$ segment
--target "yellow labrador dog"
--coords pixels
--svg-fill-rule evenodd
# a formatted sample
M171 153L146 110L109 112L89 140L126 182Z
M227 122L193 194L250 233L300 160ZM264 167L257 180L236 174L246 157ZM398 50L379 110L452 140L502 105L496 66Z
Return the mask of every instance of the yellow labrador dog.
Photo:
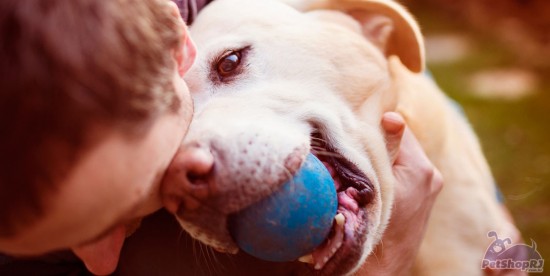
M444 176L445 185L434 207L425 238L420 249L414 270L418 275L481 275L480 263L489 243L487 233L492 230L509 237L516 229L507 219L496 197L494 182L477 140L468 124L434 83L423 74L424 54L422 37L412 16L400 5L388 0L295 1L291 4L270 0L217 0L203 11L190 30L199 50L197 60L185 78L195 101L195 117L184 144L188 160L196 161L192 171L182 171L183 183L170 185L165 189L171 199L166 206L176 214L181 226L194 237L222 252L236 253L238 249L227 229L228 216L272 193L297 170L307 154L312 151L333 171L339 200L338 212L344 214L345 222L341 227L335 224L330 241L313 252L312 272L327 275L353 274L380 241L391 215L395 182L380 126L381 114L395 109L403 115L431 160Z

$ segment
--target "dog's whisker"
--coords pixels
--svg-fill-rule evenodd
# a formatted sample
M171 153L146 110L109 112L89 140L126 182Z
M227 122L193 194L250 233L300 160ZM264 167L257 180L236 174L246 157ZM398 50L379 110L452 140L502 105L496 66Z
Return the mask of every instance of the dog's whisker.
M317 141L326 142L326 140L322 138L313 136L310 136L310 139L313 140Z
M323 143L316 141L311 141L310 144L312 146L323 146Z
M226 269L226 268L223 264L218 258L216 251L212 248L210 246L210 251L211 251L214 268L216 275L221 275L225 274L223 273Z
M274 163L275 166L280 168L281 170L282 168L283 173L285 173L287 175L288 179L292 179L293 177L292 173L284 166L280 164L276 163Z
M210 266L211 264L212 268L212 275L217 275L218 273L215 260L215 256L213 250L210 246L205 246L205 249L207 257L208 263L207 265Z
M384 243L382 239L380 242L380 248L382 249L381 252L383 252L384 248ZM380 263L380 259L377 253L378 252L374 252L374 255L379 263Z
M208 275L214 275L212 269L211 271L210 262L208 248L209 248L208 246L203 244L204 243L200 243L201 249L201 254L203 257L204 263L208 271Z
M311 140L310 143L311 145L315 145L319 146L326 147L327 143L326 141L320 140Z
M313 153L316 155L323 156L332 157L341 159L344 158L341 154L332 152L324 151L314 151Z
M210 266L209 252L208 249L209 247L201 243L201 252L203 256L204 263L208 271L208 274L211 275L212 275L212 272Z
M313 145L310 147L321 150L322 151L327 151L326 147L325 147L321 145L322 146L317 145Z
M212 275L210 268L209 263L206 256L204 247L206 246L201 242L197 240L194 240L196 246L198 243L198 252L194 252L197 261L197 265L200 269L201 270L200 274L205 275ZM206 271L202 269L206 268Z
M312 151L313 150L320 151L322 152L327 151L324 147L316 146L311 146Z
M183 248L181 248L182 238L184 237L185 233L186 232L182 229L179 234L176 242L177 246L176 249L176 253L177 259L181 259L185 257L181 254L184 253L181 251L185 251L189 246L189 241L187 238L185 241L185 245L184 243ZM178 269L180 269L183 267L183 263L182 262L178 262ZM195 260L196 262L196 257Z
M311 149L314 150L321 152L331 152L326 149L327 148L317 146L312 146Z
M200 257L198 253L199 253L197 247L201 245L197 245L198 241L196 239L192 239L192 244L193 254L195 261L195 263L199 268L202 267Z
M197 266L201 268L202 271L203 267L203 262L202 247L202 243L200 241L196 241L195 244L196 250L197 252L195 253L197 261Z

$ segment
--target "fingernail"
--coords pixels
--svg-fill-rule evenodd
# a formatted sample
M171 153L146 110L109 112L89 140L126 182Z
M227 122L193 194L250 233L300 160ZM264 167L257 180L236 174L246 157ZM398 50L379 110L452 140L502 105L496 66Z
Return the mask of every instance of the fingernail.
M394 112L387 112L383 115L382 124L382 125L385 131L389 134L397 134L403 130L405 125L405 123L403 117L398 113Z

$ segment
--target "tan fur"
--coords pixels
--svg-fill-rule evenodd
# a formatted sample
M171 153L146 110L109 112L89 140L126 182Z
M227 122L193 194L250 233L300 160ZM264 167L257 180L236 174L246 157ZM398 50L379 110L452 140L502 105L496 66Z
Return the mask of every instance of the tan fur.
M274 164L280 163L297 147L307 147L309 143L310 120L317 120L326 126L329 138L335 142L339 152L354 162L372 181L376 189L376 199L368 208L369 229L360 260L348 273L356 271L380 239L390 218L395 183L379 124L383 111L397 110L404 116L429 157L444 176L445 186L434 207L426 236L419 253L415 271L419 275L481 275L480 262L490 241L486 236L491 229L503 236L511 236L517 229L508 222L497 201L493 179L476 137L462 116L451 107L447 98L432 81L422 73L424 62L423 42L418 26L404 8L392 1L383 0L285 1L308 13L302 14L272 1L242 0L218 0L204 11L191 29L199 50L197 61L188 75L187 80L196 102L196 117L185 142L190 144L223 145L224 157L240 164L238 169L255 169L261 160L267 159ZM211 61L217 53L249 43L254 51L247 61L251 64L237 81L221 85L211 81ZM182 226L197 238L221 250L230 251L234 249L229 238L200 229L196 221L179 217ZM249 141L267 146L267 150L258 146L250 146L248 160L239 157L240 145ZM278 174L279 167L272 167L271 173ZM257 186L263 182L259 175ZM285 138L286 132L293 134Z
M363 12L388 15L393 18L394 30L399 31L390 40L386 54L389 58L392 81L396 94L396 106L394 110L392 100L385 111L396 110L404 116L409 126L415 134L432 162L441 172L445 180L445 185L434 207L427 232L418 257L415 273L419 275L475 275L482 274L479 265L490 242L484 234L494 229L505 236L517 236L518 231L495 200L496 192L495 183L478 141L467 122L457 111L450 106L449 101L435 84L423 74L415 74L410 71L420 72L424 65L423 39L416 23L409 13L395 2L386 0L339 0L332 1L301 1L302 10L325 9L336 9L351 13Z
M462 116L450 107L448 101L438 88L422 76L412 74L403 68L395 59L391 64L394 80L398 84L399 100L397 111L404 115L410 127L416 135L429 157L444 177L445 185L433 209L425 239L420 249L416 271L420 275L451 275L478 275L482 273L479 264L490 241L484 234L494 230L507 236L513 236L508 230L509 226L504 213L496 201L496 192L493 179L476 138Z

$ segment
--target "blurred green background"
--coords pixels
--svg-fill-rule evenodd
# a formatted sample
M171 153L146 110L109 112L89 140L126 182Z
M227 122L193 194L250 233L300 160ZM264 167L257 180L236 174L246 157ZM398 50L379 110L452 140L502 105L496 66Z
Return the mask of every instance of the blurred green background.
M530 238L536 242L538 250L547 261L544 274L550 275L550 41L550 1L510 0L487 0L483 1L469 0L458 1L444 0L409 0L403 2L416 17L426 38L428 67L443 90L462 105L480 139L496 180L502 191L506 204L511 211L526 243L531 245Z

